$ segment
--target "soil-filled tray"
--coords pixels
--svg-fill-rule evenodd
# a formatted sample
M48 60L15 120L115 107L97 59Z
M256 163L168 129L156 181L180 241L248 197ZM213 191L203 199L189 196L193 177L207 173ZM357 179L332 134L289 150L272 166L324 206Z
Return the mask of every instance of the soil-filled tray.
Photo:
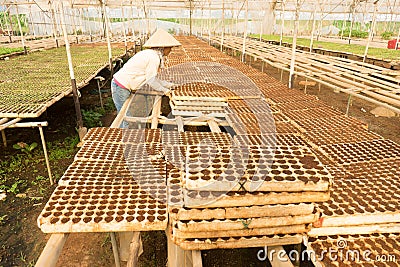
M168 131L163 132L162 141L164 148L167 146L173 146L180 145L178 146L197 145L209 145L224 146L228 146L232 144L233 140L231 136L227 133L202 132L186 132Z
M298 121L328 117L332 117L339 116L343 115L343 113L337 110L330 107L318 107L320 108L316 108L304 110L296 110L298 111L290 110L284 111L284 114L294 121Z
M91 128L88 132L83 139L83 141L103 142L112 143L120 143L124 144L131 143L135 144L146 143L160 143L161 141L162 129L128 129L114 128L98 127L96 128Z
M282 111L285 112L291 110L295 111L296 110L304 110L317 108L324 107L330 107L324 102L319 100L316 100L312 101L303 101L293 102L275 105Z
M0 107L0 117L3 118L35 118L37 117L46 110L47 106L44 104L28 104L14 103L10 104L6 103L7 104L2 104Z
M371 234L369 235L346 235L340 236L336 235L327 237L323 236L316 238L310 238L307 247L316 257L314 257L313 261L316 266L329 267L373 267L400 266L400 234ZM329 249L331 252L329 255Z
M400 159L384 159L386 160L381 160L355 163L342 165L342 168L349 174L351 174L351 179L356 179L360 178L369 179L375 179L384 178L388 180L393 179L397 180L400 176Z
M392 179L384 177L376 179L352 179L347 175L342 173L336 172L331 190L331 197L328 201L315 204L321 213L321 219L318 227L333 227L351 225L362 225L382 223L395 223L400 221L400 181L399 177ZM345 178L340 178L341 174Z
M336 144L320 146L320 150L330 158L339 164L347 164L360 162L380 160L391 159L400 159L400 145L388 139L386 140L364 141L365 142L350 143Z
M158 159L163 157L162 152L162 147L161 143L152 143L148 144L144 143L140 144L133 144L107 143L90 141L86 141L76 155L75 160L105 161L125 161L129 162L134 161L140 159Z
M261 122L263 121L255 123L251 122L229 123L234 130L236 134L241 135L261 135L278 133L285 134L289 134L294 133L292 134L300 133L300 131L293 123L289 122Z
M285 226L298 225L302 225L313 223L318 219L319 214L310 214L306 215L294 216L270 217L251 218L227 219L201 220L173 221L174 226L182 232L194 232L219 231L238 230L259 228L274 227Z
M38 219L38 224L42 231L46 233L98 232L140 231L161 230L165 229L167 225L166 190L165 184L141 185L133 183L122 185L86 186L58 186L53 193Z
M125 162L99 161L76 161L72 163L59 181L59 185L91 186L114 185L122 185L129 184L133 182L140 185L145 184L166 184L165 180L166 174L166 168L165 161L161 160L139 160L128 164Z
M302 134L306 140L308 140L315 144L319 146L324 145L336 144L343 143L353 143L363 141L371 141L375 140L384 139L381 136L372 132L362 128L352 127L344 127L342 128L338 128L324 129L308 131Z
M351 117L348 117L344 115L340 116L338 116L321 118L298 121L297 124L306 131L310 131L329 130L333 128L341 128L350 127L354 128L355 127L367 129L368 125L367 124L356 119Z
M184 250L201 250L218 249L241 248L257 247L299 244L302 242L303 234L288 234L284 235L281 235L263 235L240 237L207 238L195 238L181 239L172 237L172 240Z
M226 119L230 125L237 124L242 124L246 125L249 124L247 123L264 125L269 124L274 124L275 121L273 117L273 115L270 111L270 113L230 113L226 115Z
M239 146L253 145L268 146L307 146L307 143L301 136L293 134L272 134L268 135L234 135L234 142Z
M183 132L179 134L179 135L183 145L198 145L227 146L231 145L233 141L231 136L227 133L223 133L203 132Z
M262 98L258 99L254 99L236 100L228 100L228 109L226 109L227 113L266 113L279 111L273 106L269 105L269 103Z
M279 205L281 204L259 206L237 207L200 209L196 208L176 207L171 207L169 211L170 218L177 220L200 220L223 219L251 218L266 217L298 216L311 214L314 210L314 204L310 203L301 203L297 204L293 204Z
M191 190L212 191L242 191L286 192L313 191L329 191L330 175L312 152L307 147L281 146L268 146L216 147L206 146L198 147L190 146L188 150L186 164L186 174L184 180L184 188Z
M287 103L303 101L314 101L319 99L317 97L312 95L298 94L293 95L281 96L281 94L277 94L276 96L266 95L266 99L267 97L272 103L277 104Z
M222 230L214 231L210 230L202 231L198 231L192 232L182 231L177 228L174 228L173 233L174 238L181 239L204 238L220 238L235 237L254 236L267 235L290 234L297 234L309 232L310 226L305 224L297 224L299 225L279 226L274 227L254 228L246 228L238 230ZM245 224L245 220L242 222Z
M207 208L230 207L252 206L257 205L286 204L321 202L327 201L331 198L329 192L313 192L309 191L305 192L233 192L224 193L226 192L208 191L193 191L183 190L185 207L194 208Z

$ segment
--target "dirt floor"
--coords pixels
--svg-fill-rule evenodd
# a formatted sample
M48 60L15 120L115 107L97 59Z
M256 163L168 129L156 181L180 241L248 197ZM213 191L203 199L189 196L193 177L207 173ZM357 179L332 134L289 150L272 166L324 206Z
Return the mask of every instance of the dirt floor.
M0 189L8 191L6 200L0 202L0 266L33 266L41 252L49 236L41 232L36 223L37 218L55 187L49 185L38 133L38 129L7 129L8 148L0 148ZM78 141L76 132L74 104L71 98L66 98L51 107L37 121L48 121L50 126L45 128L46 141L50 143L48 148L50 154L52 171L55 178L59 179L72 161L74 155L77 151L76 145ZM114 266L110 240L108 234L71 234L66 243L57 266ZM252 249L202 251L203 264L205 267L216 266L270 266L268 262L257 259L260 248ZM355 99L350 109L350 115L368 123L371 130L385 137L400 143L400 117L388 118L376 117L369 112L375 106L363 101ZM167 261L166 238L164 232L150 232L141 234L144 244L144 252L141 256L139 266L165 266ZM314 89L308 86L307 93L315 94L322 100L342 111L346 111L347 95L335 93L330 89L322 86L320 92L317 85ZM96 110L99 102L98 95L93 94L93 86L83 90L82 107L86 110ZM13 148L14 143L23 142L30 144L35 142L40 145L30 153L25 153ZM115 116L115 112L110 108L101 116L102 125L106 126L110 125ZM265 67L264 71L278 79L280 78L280 72L270 67ZM96 112L88 112L89 123L98 123ZM109 93L103 93L105 103L112 104ZM261 67L259 62L253 63L253 67ZM301 266L310 266L309 262L303 262ZM294 90L303 90L302 86L298 87ZM284 77L286 83L287 79L287 73ZM296 85L301 80L297 78Z

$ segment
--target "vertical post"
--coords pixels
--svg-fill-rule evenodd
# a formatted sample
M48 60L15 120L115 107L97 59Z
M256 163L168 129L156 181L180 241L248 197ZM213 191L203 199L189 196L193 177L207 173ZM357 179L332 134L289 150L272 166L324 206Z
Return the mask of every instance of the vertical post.
M348 39L348 43L351 44L351 38L352 30L354 22L355 8L355 3L353 3L352 7L351 5L352 11L352 15L351 22L350 26Z
M25 41L24 36L22 30L20 19L18 7L18 4L15 4L17 20L18 24L18 26L20 33L22 45L24 50L24 53L26 56L27 52L27 48L25 44Z
M262 41L263 27L263 20L262 18L260 25L260 30L259 41L261 42ZM265 12L264 11L264 15L263 18L265 16Z
M224 0L222 0L222 26L221 39L221 43L220 50L222 53L223 49L224 41L225 25L225 4Z
M111 240L113 253L114 255L115 265L116 267L120 267L121 266L119 254L118 247L115 234L116 233L110 232L110 236Z
M246 45L247 33L248 16L248 0L245 0L246 9L245 12L245 19L244 23L245 23L244 27L243 40L242 53L242 57L241 61L244 62L245 60Z
M9 9L12 6L8 6L7 11L9 22L10 29L9 30L9 38L11 44L12 41L12 37L10 36L12 36L14 31L13 29L12 20Z
M379 0L376 0L374 3L374 11L371 26L369 34L367 43L365 49L363 57L363 62L365 62L367 55L370 43L372 39L375 28L376 20L376 16L378 8L378 4Z
M89 28L90 41L93 42L93 38L92 34L91 23L89 15L89 11L87 7L86 11L87 17L88 28Z
M395 50L399 49L400 47L399 43L400 45L400 26L399 29L395 44Z
M294 31L292 46L292 50L290 68L289 79L289 83L288 87L291 88L293 88L294 78L294 71L295 63L296 51L297 35L299 24L299 16L300 4L300 0L296 0L296 5Z
M59 46L58 40L57 38L57 34L56 21L54 8L53 3L53 1L50 1L50 6L52 18L53 26L53 35L56 45L57 49ZM62 10L61 12L63 12Z
M124 40L125 49L125 53L127 53L128 48L126 47L128 46L127 43L127 39L125 25L125 21L124 6L121 5L122 14L122 18L123 20L122 25Z
M4 130L1 130L1 133L4 147L7 147L7 141L6 137L5 132Z
M31 8L31 6L29 6L29 17L31 24L32 29L34 37L36 37L36 32L34 26L32 13Z
M211 44L211 0L209 0L209 10L208 25L208 34L209 44Z
M131 14L131 21L132 33L133 39L135 42L135 31L134 20L134 16L133 5L132 1L130 2L131 6L130 10Z
M71 8L72 15L71 15L72 17L73 29L75 36L76 41L77 45L79 43L77 31L75 19L75 9L73 8Z
M284 17L285 7L285 3L286 2L282 1L282 5L281 18L281 25L280 36L280 40L279 44L281 47L283 39L284 25L285 20Z
M346 109L346 116L348 116L352 100L352 95L349 95L348 100L348 101Z
M311 35L310 46L310 54L313 50L313 42L314 34L316 23L316 17L315 19L316 13L316 9L317 11L316 5L314 5L313 20Z
M76 115L77 119L77 123L79 134L81 141L85 133L85 129L83 127L83 121L80 106L76 83L72 61L72 59L68 37L67 29L66 28L64 14L63 3L61 0L60 4L61 8L59 9L64 38L67 56L71 82L73 96L75 108Z
M192 33L192 17L193 9L192 4L193 0L189 0L189 34L191 37Z
M109 21L106 11L105 6L104 0L102 2L102 7L104 15L106 30L106 35L108 51L109 61L109 66L111 74L111 78L112 77L114 73L113 72L113 68L112 55L110 39Z
M53 185L54 183L52 176L52 175L49 162L47 150L44 136L43 129L42 125L40 125L38 126L41 139L43 149L45 157L46 165L50 181L50 184Z

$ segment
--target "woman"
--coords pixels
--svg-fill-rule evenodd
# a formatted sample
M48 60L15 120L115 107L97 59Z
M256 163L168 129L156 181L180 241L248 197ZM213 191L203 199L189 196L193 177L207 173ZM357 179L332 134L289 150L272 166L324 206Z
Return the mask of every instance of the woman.
M173 47L181 45L174 37L164 30L158 29L147 41L143 46L150 48L139 52L129 59L119 71L113 75L113 79L111 83L112 97L118 113L119 113L123 105L132 92L136 90L146 83L151 86L154 90L162 92L167 95L174 84L158 79L156 76L160 66L163 66L164 57L168 55Z

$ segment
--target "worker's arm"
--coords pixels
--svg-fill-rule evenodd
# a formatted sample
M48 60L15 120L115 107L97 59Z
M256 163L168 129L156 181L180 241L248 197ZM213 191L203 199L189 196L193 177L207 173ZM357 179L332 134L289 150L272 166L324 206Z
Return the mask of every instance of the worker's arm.
M170 90L164 86L162 81L155 76L157 76L157 72L160 64L160 61L158 56L153 56L155 57L150 57L146 69L146 83L151 86L154 90L164 92L162 93L166 93Z

